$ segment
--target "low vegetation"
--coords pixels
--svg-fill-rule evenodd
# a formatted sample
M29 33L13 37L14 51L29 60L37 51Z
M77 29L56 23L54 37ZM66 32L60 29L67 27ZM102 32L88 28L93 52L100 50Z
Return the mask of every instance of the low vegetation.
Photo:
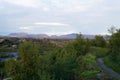
M109 76L105 74L99 67L96 61L96 58L103 58L105 62L106 65L112 68L116 71L120 73L120 68L119 70L120 62L120 48L119 42L120 36L120 30L117 30L116 33L113 33L110 38L106 40L103 36L98 35L94 38L96 39L84 39L80 33L75 40L59 40L39 39L15 39L16 42L9 41L7 42L11 44L9 45L6 44L8 43L0 43L0 49L5 49L10 48L10 50L14 50L19 52L19 57L15 59L11 59L7 61L3 62L0 62L0 72L1 70L0 77L1 79L6 78L10 78L14 80L106 80ZM0 57L6 58L11 56L0 54ZM96 76L101 73L103 73L106 75L102 76L99 78Z

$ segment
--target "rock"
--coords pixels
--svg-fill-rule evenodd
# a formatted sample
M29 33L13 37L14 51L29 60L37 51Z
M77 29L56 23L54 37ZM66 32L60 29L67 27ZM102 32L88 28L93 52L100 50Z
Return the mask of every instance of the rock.
M98 73L96 76L96 77L98 80L102 80L104 76L104 74L102 73Z

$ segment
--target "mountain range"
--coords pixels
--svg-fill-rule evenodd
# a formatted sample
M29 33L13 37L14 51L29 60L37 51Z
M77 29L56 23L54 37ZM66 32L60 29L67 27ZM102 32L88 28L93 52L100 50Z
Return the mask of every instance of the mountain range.
M12 33L7 36L11 37L24 38L37 38L44 39L42 38L55 39L75 39L77 37L77 33L74 33L62 35L58 36L56 35L52 35L50 36L46 34L35 34L21 33ZM92 39L96 36L95 35L91 35L83 34L83 37L86 38Z

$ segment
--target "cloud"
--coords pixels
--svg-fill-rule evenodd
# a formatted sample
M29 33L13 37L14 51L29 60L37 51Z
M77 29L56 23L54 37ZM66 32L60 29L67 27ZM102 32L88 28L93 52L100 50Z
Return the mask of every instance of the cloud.
M53 11L57 11L60 12L58 11L69 12L77 12L89 10L91 7L95 7L93 5L97 3L104 1L102 0L45 0L47 1L41 0L4 0L7 2L18 5L26 7L40 8L42 10L46 12L50 11L52 9Z
M2 6L0 6L0 9L4 9L4 7Z
M26 7L29 7L38 8L40 4L35 0L3 0L6 2L18 5Z
M98 34L102 35L110 35L110 33L106 32L102 32Z
M105 9L103 10L108 11L115 11L116 9L116 11L120 10L120 6L107 6L103 8Z
M47 7L43 7L43 11L46 12L52 11L51 10L51 9Z
M53 35L59 35L57 36L62 35L74 33L76 32L72 31L60 32L50 31L52 32L43 32L46 34L50 36Z
M66 9L67 12L83 12L88 10L92 7L88 5L80 5L82 6L77 6L70 8Z
M54 22L39 22L35 23L35 25L48 26L68 26L69 24L60 23Z
M32 27L19 27L20 30L32 30L34 28Z
M56 33L73 31L77 32L90 33L96 33L105 32L105 26L109 25L110 24L119 26L120 16L120 0L112 1L114 0L0 0L0 11L1 9L0 18L1 28L7 33L11 31L17 31L39 33L44 32L53 34ZM87 27L87 28L84 27L88 26Z
M86 11L91 9L95 7L96 5L97 4L102 2L106 0L51 0L52 5L54 5L54 8L52 9L56 9L56 11L60 12L58 11L68 12L75 12L76 13L77 12Z
M0 0L0 2L1 4L3 0Z
M91 3L96 3L106 1L104 0L83 0L88 2Z

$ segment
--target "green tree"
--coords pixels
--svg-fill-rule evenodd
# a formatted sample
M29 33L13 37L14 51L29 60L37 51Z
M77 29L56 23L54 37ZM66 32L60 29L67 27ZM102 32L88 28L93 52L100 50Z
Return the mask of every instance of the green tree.
M83 34L78 34L76 40L72 43L74 44L72 44L77 53L77 56L81 55L85 55L88 51L90 46L90 43L88 39L84 39L82 35Z
M108 32L111 34L115 33L116 31L116 30L115 26L111 26L109 30L108 28Z
M103 36L97 35L96 34L94 41L93 39L93 43L92 44L97 47L106 47L106 42Z
M40 68L39 61L40 59L39 58L40 54L39 56L39 49L37 48L40 48L36 45L29 42L24 42L26 43L21 44L19 48L19 58L15 60L11 60L7 62L6 63L6 72L9 74L7 75L11 77L15 80L38 80L40 78L38 74L39 72L39 66Z
M111 35L113 36L111 36L109 41L110 45L111 59L116 62L117 61L120 65L120 28L119 30L115 30L117 31Z
M75 74L73 73L75 73L74 69L77 67L76 58L76 53L72 53L74 52L71 50L72 52L66 51L66 49L58 49L48 54L45 59L46 59L46 64L44 68L45 68L46 72L50 73L49 74L54 76L55 78L55 80L62 80L60 79L65 80L69 80L74 79Z

